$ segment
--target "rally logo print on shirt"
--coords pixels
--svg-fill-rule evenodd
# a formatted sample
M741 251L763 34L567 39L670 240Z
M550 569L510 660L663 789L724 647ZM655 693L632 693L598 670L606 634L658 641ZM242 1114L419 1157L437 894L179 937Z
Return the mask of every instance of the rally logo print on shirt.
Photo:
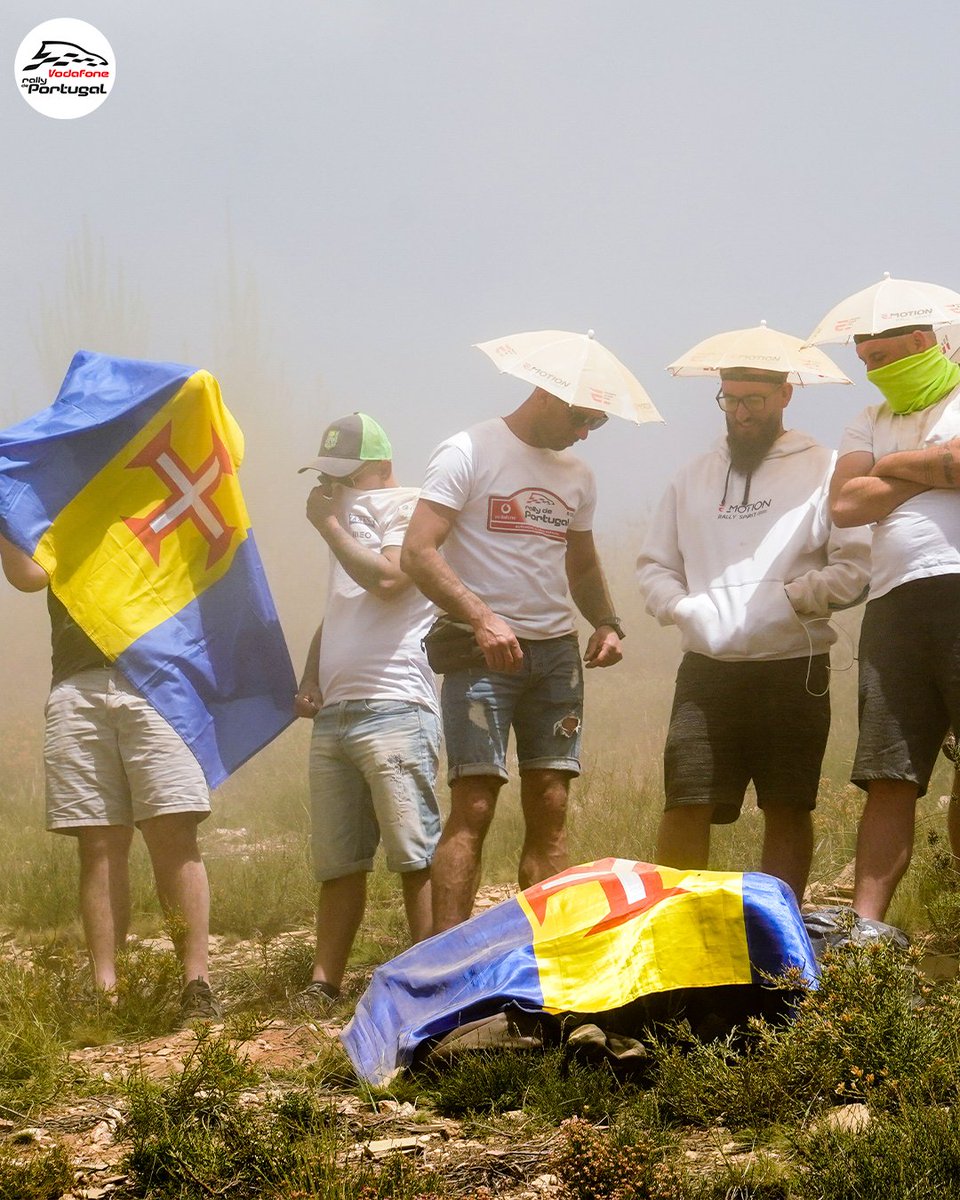
M529 487L520 489L509 496L491 496L488 501L487 529L493 532L513 534L531 534L557 541L565 541L568 527L574 510L555 494L542 488Z
M749 502L729 503L721 502L718 508L717 519L726 520L749 519L768 512L772 506L772 497Z

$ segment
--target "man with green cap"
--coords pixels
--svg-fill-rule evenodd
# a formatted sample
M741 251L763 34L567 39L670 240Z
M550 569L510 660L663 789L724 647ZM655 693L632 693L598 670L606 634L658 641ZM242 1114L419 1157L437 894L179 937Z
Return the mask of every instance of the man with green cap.
M943 355L931 325L909 324L856 334L854 340L869 381L881 391L884 403L866 409L845 432L831 488L833 522L842 527L873 524L871 585L860 640L860 735L851 779L868 793L857 839L854 909L862 917L881 921L912 855L916 801L925 791L947 728L960 728L960 403L960 367ZM952 804L948 825L953 853L960 851L960 809Z
M393 473L391 445L383 429L368 415L355 412L332 423L325 431L318 457L301 469L319 472L319 482L307 498L306 515L329 547L331 567L325 616L311 643L295 704L297 715L314 720L310 757L310 775L313 865L319 889L313 981L298 999L297 1008L316 1014L337 999L344 969L365 908L366 882L379 841L383 841L388 869L399 873L411 940L418 941L431 931L430 867L441 828L435 789L441 728L435 684L421 642L432 620L430 605L399 567L400 549L419 492L398 486Z

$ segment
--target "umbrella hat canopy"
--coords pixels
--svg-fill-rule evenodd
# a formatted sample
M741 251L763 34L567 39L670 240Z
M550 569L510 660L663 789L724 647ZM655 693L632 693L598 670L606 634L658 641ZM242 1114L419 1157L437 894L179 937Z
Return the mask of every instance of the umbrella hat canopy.
M957 324L960 319L960 293L938 285L917 281L894 279L886 272L881 281L843 300L828 312L807 339L807 344L849 343L855 335L880 333L885 330L917 325L943 326Z
M474 345L494 362L499 370L539 387L569 404L618 416L636 423L663 420L646 391L628 369L608 350L597 342L592 331L582 334L551 330L510 335Z
M787 373L787 382L804 386L821 383L851 384L850 380L823 351L805 345L800 339L767 327L766 322L762 322L759 326L717 334L698 343L666 368L673 376L698 377L717 374L724 369L747 368Z

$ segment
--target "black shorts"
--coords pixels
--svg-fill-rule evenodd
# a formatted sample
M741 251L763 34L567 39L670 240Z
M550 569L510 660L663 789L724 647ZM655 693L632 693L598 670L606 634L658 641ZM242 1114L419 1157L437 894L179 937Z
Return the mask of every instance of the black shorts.
M960 575L953 574L910 581L866 605L859 647L859 693L860 733L851 778L856 785L865 788L871 780L900 780L918 784L919 795L925 794L942 740L951 725L960 732Z
M830 726L829 655L780 660L726 662L688 652L681 661L664 755L666 807L714 804L712 823L730 823L738 817L747 785L753 780L759 805L776 804L811 810L815 807L822 761Z

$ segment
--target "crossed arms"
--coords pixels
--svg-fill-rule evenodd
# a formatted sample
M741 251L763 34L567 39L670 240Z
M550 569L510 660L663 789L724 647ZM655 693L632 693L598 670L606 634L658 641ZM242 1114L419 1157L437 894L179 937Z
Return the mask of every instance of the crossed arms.
M893 452L876 459L867 451L853 451L839 459L831 484L830 495L831 514L834 524L843 528L874 523L884 518L903 503L917 495L932 489L960 490L960 438L920 449Z

